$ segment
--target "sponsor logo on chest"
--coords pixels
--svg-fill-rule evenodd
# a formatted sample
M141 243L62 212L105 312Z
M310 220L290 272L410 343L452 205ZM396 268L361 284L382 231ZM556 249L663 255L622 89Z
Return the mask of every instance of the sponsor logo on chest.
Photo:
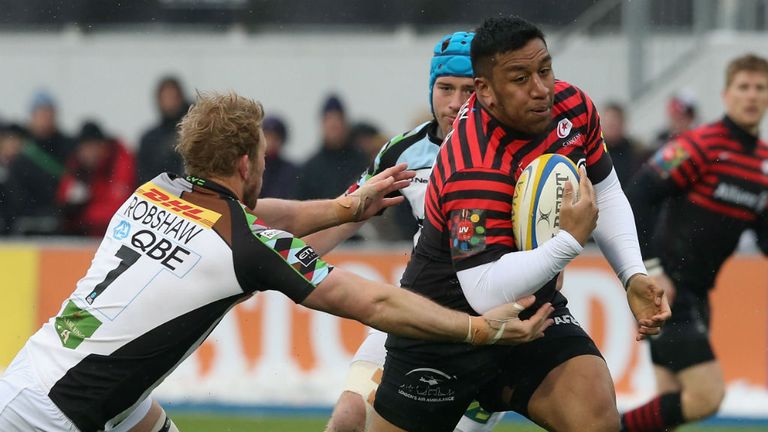
M758 212L763 211L768 203L768 191L763 191L757 193L746 190L739 186L723 182L718 185L713 194L714 198L733 204L750 208Z

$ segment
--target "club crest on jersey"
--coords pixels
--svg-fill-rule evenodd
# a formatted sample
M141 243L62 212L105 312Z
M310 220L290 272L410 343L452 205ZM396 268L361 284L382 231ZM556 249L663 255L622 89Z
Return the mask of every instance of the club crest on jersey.
M572 122L566 118L562 118L559 122L557 126L557 136L562 139L567 137L570 133L572 128Z
M486 221L485 210L479 209L463 209L452 211L450 217L449 224L452 255L455 258L461 258L470 256L482 251L486 248L486 229L485 225Z

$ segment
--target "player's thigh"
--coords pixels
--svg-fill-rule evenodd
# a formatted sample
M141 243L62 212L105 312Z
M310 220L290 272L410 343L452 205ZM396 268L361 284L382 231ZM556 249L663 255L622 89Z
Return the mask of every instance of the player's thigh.
M368 432L409 432L405 429L399 428L385 419L380 415L374 411L372 414L372 419L370 427Z
M699 419L716 413L725 395L725 385L722 370L717 361L709 361L685 369L679 372L677 376L682 386L682 403L684 418L692 420Z
M558 431L575 431L579 430L602 431L619 430L619 416L616 407L614 386L607 365L601 357L587 354L571 358L550 371L532 395L528 407L529 415L531 419L549 430Z
M503 378L496 382L492 382L481 390L479 401L484 408L490 411L515 411L529 418L529 403L534 393L549 375L554 370L570 359L585 355L593 356L603 361L598 348L565 307L558 307L553 314L555 324L546 330L544 337L512 348L504 365Z
M654 365L654 373L656 381L658 394L662 394L678 392L681 390L681 384L677 377L677 374L671 370L665 367Z
M450 348L446 351L440 348L421 351L416 353L411 350L389 350L381 383L378 387L374 404L376 412L383 419L376 421L380 430L387 430L387 423L412 432L435 432L452 431L470 403L476 398L480 387L499 377L501 370L499 365L509 349L504 347L490 347L468 350Z
M378 385L381 380L383 370L379 364L365 361L354 361L350 366L344 389L335 406L327 427L327 432L346 432L363 431L372 412L372 407Z

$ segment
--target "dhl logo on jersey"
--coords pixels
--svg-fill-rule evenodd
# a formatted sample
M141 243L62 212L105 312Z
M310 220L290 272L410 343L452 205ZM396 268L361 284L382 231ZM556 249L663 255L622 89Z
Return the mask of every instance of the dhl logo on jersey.
M216 223L221 216L221 214L206 208L198 206L171 194L162 188L149 181L138 188L136 194L147 199L157 205L166 209L175 214L191 221L210 228Z

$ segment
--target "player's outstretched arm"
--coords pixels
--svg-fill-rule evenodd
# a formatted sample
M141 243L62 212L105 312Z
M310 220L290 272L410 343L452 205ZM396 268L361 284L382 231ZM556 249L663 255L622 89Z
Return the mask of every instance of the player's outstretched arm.
M401 203L404 197L386 197L391 193L408 186L415 173L406 170L407 164L400 164L383 171L370 179L354 193L331 200L322 200L300 201L267 198L258 200L255 211L258 216L266 224L272 227L290 232L300 237L331 227L351 222L358 222L368 219L385 208Z
M548 303L540 307L536 314L524 322L517 318L520 311L534 303L532 295L513 304L505 304L491 310L480 317L471 317L467 314L445 308L415 293L390 285L368 280L341 269L337 268L301 303L305 306L343 317L351 318L383 331L412 338L483 344L499 343L504 344L524 343L543 336L543 332L553 321L547 318L553 309Z

